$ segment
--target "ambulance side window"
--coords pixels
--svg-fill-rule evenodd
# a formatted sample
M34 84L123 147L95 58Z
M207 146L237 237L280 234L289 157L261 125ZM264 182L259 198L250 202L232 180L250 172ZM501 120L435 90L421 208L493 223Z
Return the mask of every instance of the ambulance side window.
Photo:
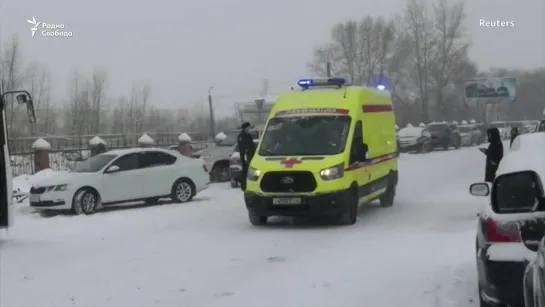
M358 121L355 126L352 140L349 165L358 162L363 162L366 156L367 146L363 142L362 129L362 125L361 121Z

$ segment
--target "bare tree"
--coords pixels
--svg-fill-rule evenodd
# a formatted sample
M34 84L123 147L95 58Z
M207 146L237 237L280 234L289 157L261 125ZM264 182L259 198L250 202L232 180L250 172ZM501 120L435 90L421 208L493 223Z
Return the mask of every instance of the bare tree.
M91 111L91 129L92 133L96 134L100 132L101 122L101 113L105 98L105 85L107 77L107 73L105 69L94 68L91 80L90 89Z
M430 68L430 72L434 85L433 89L436 95L437 113L447 120L448 116L448 109L444 97L446 88L450 85L453 80L455 70L466 63L468 58L467 52L470 45L466 32L464 23L465 19L464 6L464 2L458 2L451 5L445 0L439 0L433 7L433 22L435 33L435 58Z
M10 91L18 88L23 80L23 76L21 72L20 46L17 34L11 37L11 41L4 46L2 54L1 69L1 79L2 91ZM14 127L14 125L17 121L17 106L11 96L6 103L6 114L9 127Z
M146 114L147 114L148 106L151 90L151 88L149 84L143 84L141 87L141 104L142 120L141 124L142 128L140 129L147 129L146 123L147 124L145 113Z
M415 80L414 84L419 95L419 99L421 108L421 120L425 122L429 122L431 118L429 111L430 95L431 82L430 79L430 70L434 63L433 62L435 57L434 50L436 43L436 39L434 36L433 20L429 13L425 0L409 0L406 6L402 25L398 28L404 29L405 38L411 47L412 52L408 71L413 73L406 77L410 80Z
M27 82L26 87L32 95L37 117L37 123L33 128L32 134L39 132L48 133L48 128L50 127L50 123L51 107L50 109L51 95L50 91L51 89L49 70L44 66L36 63L33 63L28 66L26 76Z

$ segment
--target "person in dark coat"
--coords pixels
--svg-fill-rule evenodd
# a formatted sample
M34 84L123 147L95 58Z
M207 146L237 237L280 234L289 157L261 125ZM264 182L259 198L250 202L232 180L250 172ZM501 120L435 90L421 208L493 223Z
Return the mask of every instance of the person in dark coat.
M512 129L510 131L510 146L512 146L512 144L515 138L520 134L518 128L518 127L514 126L516 127L512 127Z
M538 132L545 132L545 120L542 120L539 125L537 131Z
M249 132L251 128L251 124L248 122L244 122L241 127L241 131L237 139L239 150L242 169L241 178L242 176L241 186L242 190L246 190L246 179L249 166L255 152L255 145L252 137Z
M493 182L495 178L496 172L501 161L503 157L504 152L499 130L498 128L491 128L487 130L488 139L490 144L488 148L483 150L486 156L485 179L486 182Z

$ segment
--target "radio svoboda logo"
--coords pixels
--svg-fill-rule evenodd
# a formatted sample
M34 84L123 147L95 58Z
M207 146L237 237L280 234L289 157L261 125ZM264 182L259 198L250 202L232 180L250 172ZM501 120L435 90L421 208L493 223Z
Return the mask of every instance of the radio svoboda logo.
M73 31L65 31L65 24L60 24L50 23L41 21L37 21L33 15L32 19L27 19L27 22L32 25L31 28L31 34L33 39L38 32L41 36L48 37L73 37Z

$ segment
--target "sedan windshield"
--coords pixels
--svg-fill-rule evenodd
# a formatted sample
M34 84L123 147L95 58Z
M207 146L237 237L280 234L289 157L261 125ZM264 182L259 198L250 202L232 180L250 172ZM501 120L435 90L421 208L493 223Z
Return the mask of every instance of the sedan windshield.
M299 117L273 118L271 119L264 134L259 152L260 156L312 155L331 155L343 152L350 125L350 117L346 116L319 116Z
M90 172L97 172L100 170L116 157L117 157L117 155L105 154L102 154L92 157L87 160L82 162L77 165L73 172L83 173Z

